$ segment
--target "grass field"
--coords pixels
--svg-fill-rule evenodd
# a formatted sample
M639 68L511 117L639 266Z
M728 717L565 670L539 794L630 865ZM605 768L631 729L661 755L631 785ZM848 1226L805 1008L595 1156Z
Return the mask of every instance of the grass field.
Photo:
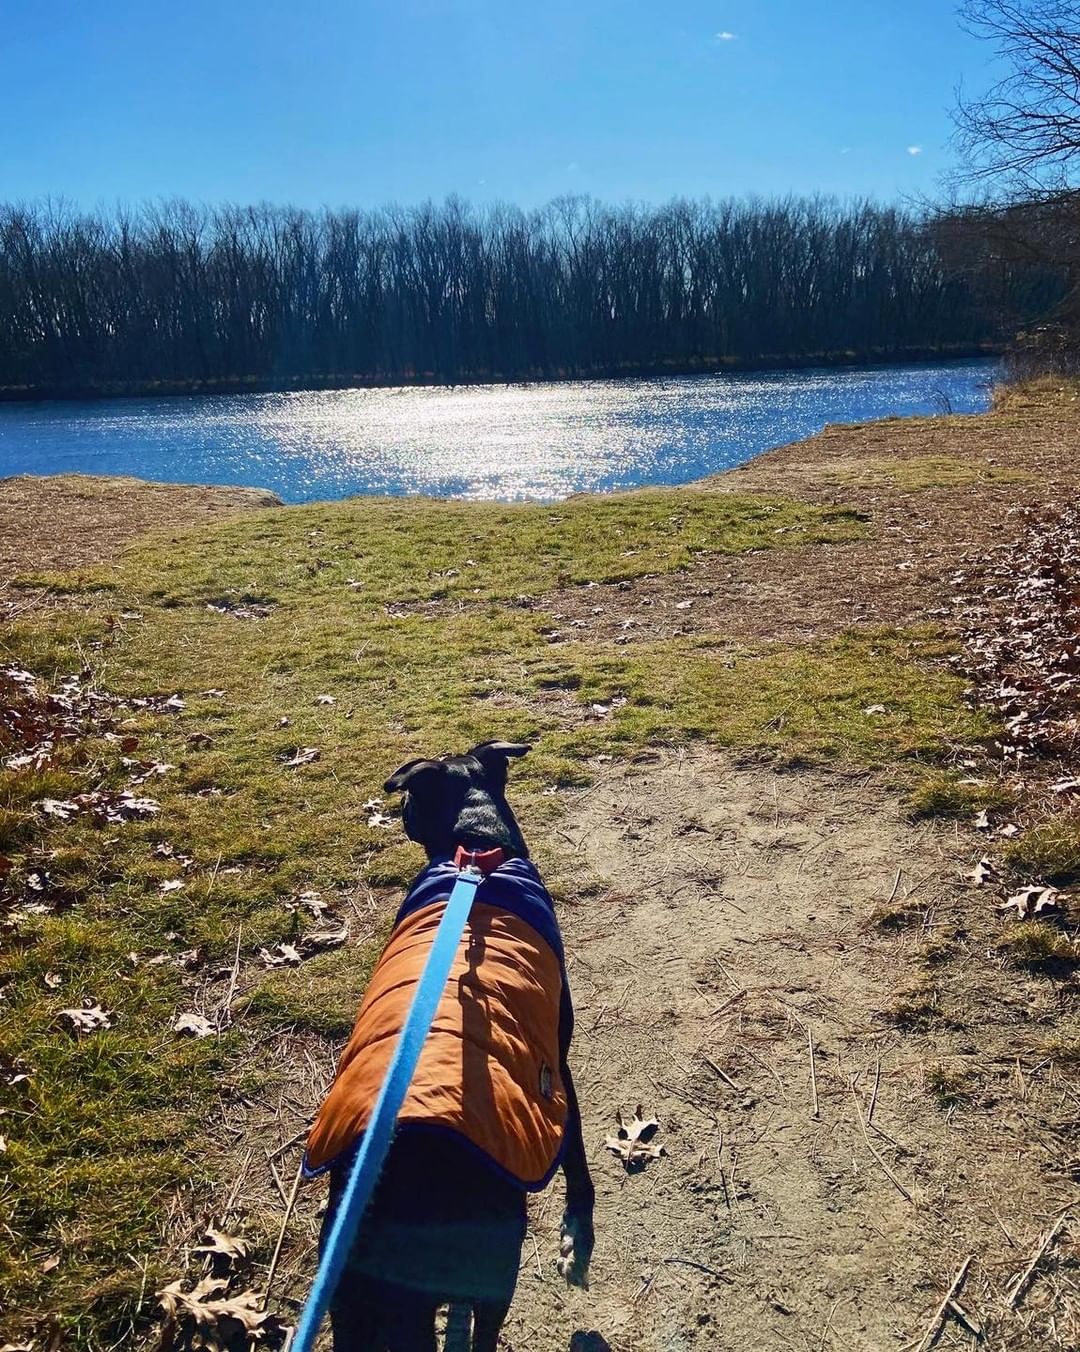
M587 783L601 759L694 740L773 753L793 763L824 758L891 768L915 786L957 745L982 743L993 724L963 704L960 681L942 665L949 646L932 627L866 630L803 645L736 645L717 633L621 646L591 642L588 623L564 630L544 599L553 590L679 572L697 557L858 540L866 528L853 512L784 500L683 490L570 501L555 508L369 501L265 511L194 531L162 533L109 567L23 580L50 589L52 606L23 615L4 629L0 660L33 675L39 705L69 677L116 699L104 715L92 713L33 763L5 771L0 795L0 835L8 932L1 968L4 1094L2 1178L4 1331L13 1340L48 1317L65 1329L71 1346L104 1347L123 1334L144 1291L160 1276L156 1243L166 1198L205 1170L200 1123L251 1039L283 1023L335 1035L347 1028L360 986L355 965L327 952L296 972L271 972L232 1010L220 980L212 998L194 977L318 930L297 897L403 884L418 865L417 851L379 823L381 780L399 762L497 736L536 743L516 786L531 833L558 820L558 788ZM132 786L159 806L143 820L109 820L77 806L64 820L41 806ZM181 1038L171 1025L194 1001L217 1029L210 1037ZM77 1036L61 1010L100 1005L111 1025ZM38 736L10 724L4 731L6 756L21 755Z

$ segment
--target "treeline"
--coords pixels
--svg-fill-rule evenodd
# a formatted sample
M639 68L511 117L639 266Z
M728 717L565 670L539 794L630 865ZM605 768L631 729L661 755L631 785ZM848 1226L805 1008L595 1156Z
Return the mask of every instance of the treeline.
M893 208L817 200L674 202L658 207L612 207L573 197L531 212L500 206L476 210L456 199L418 207L311 212L270 206L202 208L181 201L104 215L42 205L0 207L0 385L10 393L218 385L500 379L708 369L720 366L968 352L996 343L1058 302L1063 284L1053 269L986 252L958 260L956 224Z

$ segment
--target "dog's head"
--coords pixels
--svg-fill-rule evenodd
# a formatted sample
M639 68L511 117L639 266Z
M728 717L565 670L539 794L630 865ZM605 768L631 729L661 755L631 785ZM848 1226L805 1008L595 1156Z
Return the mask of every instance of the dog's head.
M406 834L424 848L430 858L451 855L458 845L479 850L500 847L509 855L528 859L528 850L517 822L505 798L509 758L523 756L531 749L529 745L496 741L479 744L463 755L445 757L437 760L419 759L405 763L385 782L384 791L403 793L402 811Z

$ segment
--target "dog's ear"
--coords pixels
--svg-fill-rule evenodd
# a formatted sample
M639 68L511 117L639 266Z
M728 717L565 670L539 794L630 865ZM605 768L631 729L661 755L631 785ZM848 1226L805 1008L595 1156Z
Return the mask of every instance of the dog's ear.
M492 741L476 745L466 754L479 761L486 774L502 786L506 784L508 769L508 758L525 756L532 748L530 744L523 744L498 741Z
M384 792L390 793L408 790L414 791L427 779L445 768L441 762L423 758L419 758L404 763L388 778L384 785Z

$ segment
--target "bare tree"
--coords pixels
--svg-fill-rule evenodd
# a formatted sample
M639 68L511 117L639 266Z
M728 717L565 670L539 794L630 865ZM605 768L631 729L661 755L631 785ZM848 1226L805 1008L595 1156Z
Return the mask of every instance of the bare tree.
M1080 3L1076 0L963 0L959 11L962 24L976 36L992 44L1006 72L986 93L971 99L959 94L955 116L957 143L965 162L959 177L968 182L988 182L997 190L1028 199L1067 192L1077 186L1080 169Z

